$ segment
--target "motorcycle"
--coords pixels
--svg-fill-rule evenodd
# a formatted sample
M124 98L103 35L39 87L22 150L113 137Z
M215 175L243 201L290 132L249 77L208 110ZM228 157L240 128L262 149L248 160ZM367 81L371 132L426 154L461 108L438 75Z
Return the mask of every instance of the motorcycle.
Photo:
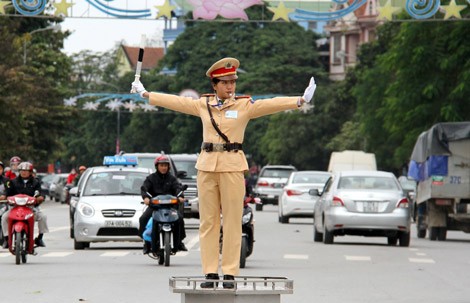
M9 251L16 256L16 264L27 263L27 254L35 255L34 230L34 212L32 208L36 203L36 197L32 197L24 194L18 194L18 195L7 197L8 204L12 206L8 218L9 238L8 236Z
M245 268L246 264L246 258L252 254L255 240L254 239L254 224L253 211L249 204L257 204L257 205L262 203L260 198L251 196L245 198L244 202L242 220L242 235L240 257L240 268ZM220 249L220 253L222 253L223 235L223 226L221 225L219 245Z
M178 199L183 193L187 189L187 185L184 185L182 191L177 196L167 195L159 195L153 198L149 193L148 196L151 197L149 207L153 208L153 213L146 230L151 229L151 237L150 237L152 249L152 253L148 253L150 257L154 257L153 253L155 253L158 260L159 265L170 266L170 257L173 253L174 244L172 240L173 239L172 235L175 225L179 219L180 204ZM150 227L150 225L154 223L159 224L159 235L156 234L156 229ZM149 234L144 232L144 239ZM160 239L158 242L155 240Z

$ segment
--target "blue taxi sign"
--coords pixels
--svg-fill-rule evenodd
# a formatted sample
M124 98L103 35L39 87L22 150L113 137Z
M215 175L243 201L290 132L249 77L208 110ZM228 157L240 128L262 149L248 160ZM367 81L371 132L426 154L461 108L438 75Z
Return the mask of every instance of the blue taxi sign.
M117 156L105 156L103 160L103 165L110 166L114 165L131 166L136 166L138 161L136 156L121 156L115 155Z

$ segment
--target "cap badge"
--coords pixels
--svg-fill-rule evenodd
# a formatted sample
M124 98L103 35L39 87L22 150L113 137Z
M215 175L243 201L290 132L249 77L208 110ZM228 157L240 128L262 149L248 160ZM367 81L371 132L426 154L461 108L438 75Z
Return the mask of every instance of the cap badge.
M227 62L225 65L225 68L229 69L233 67L231 66L233 66L231 62Z

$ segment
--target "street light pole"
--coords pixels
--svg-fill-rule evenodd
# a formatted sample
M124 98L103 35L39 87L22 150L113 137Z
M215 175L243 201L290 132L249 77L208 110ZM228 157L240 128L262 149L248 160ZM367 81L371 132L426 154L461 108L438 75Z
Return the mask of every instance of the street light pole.
M118 107L117 110L117 130L116 147L116 154L117 156L120 152L120 107Z
M25 34L30 36L35 33L45 31L51 30L55 32L62 30L60 24L55 24L44 28L37 29ZM26 39L23 39L23 65L26 65L27 55L27 43Z

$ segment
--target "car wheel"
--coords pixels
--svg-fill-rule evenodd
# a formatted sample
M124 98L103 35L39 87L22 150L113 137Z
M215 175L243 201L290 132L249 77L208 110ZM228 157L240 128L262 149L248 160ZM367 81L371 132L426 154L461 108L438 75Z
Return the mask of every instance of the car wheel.
M283 216L282 215L279 217L280 223L285 224L289 223L289 217Z
M329 231L325 225L324 229L324 233L323 238L324 244L333 244L334 240L334 236L333 232Z
M432 242L433 241L437 240L438 231L438 227L430 227L429 230L429 238Z
M400 247L408 247L410 244L410 232L401 232L399 236L399 243Z
M74 240L74 249L77 250L82 250L88 247L89 247L89 243L85 242L78 242L75 238Z
M396 245L398 241L398 240L397 236L390 236L392 237L387 237L387 242L389 246L396 246Z
M437 240L441 241L445 241L446 239L447 232L447 228L445 227L440 227L438 230L437 236Z
M314 235L314 242L322 242L323 240L323 234L318 232L315 226L315 223L313 227Z

